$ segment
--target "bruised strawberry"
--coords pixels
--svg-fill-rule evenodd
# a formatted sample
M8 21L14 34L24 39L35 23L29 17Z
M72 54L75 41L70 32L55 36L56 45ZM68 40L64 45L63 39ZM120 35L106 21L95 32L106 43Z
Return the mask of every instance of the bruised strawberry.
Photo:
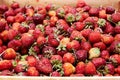
M44 45L42 44L46 43L46 41L45 37L41 36L40 35L37 39L37 44L40 45Z
M100 55L101 57L107 60L109 59L110 55L108 51L107 50L103 50Z
M88 75L95 75L96 74L96 70L95 66L92 62L88 62L86 65L85 70L85 74Z
M98 42L94 44L93 43L93 47L97 47L101 50L105 50L106 49L106 45L102 42Z
M81 49L88 51L89 51L92 46L91 45L89 42L81 42Z
M118 54L113 54L115 55L111 55L109 59L109 60L113 62L113 63L120 64L120 55Z
M97 68L105 65L106 63L105 59L101 58L94 58L93 57L92 62L95 66Z
M0 13L3 13L8 10L8 8L5 4L1 4L0 7Z
M115 27L115 33L120 34L120 25L116 26Z
M28 76L39 76L39 74L38 70L34 67L28 67L27 72Z
M63 61L64 63L68 62L72 64L75 62L75 58L73 54L71 53L67 53L63 55Z
M13 76L13 72L12 72L9 70L3 70L2 72L1 70L0 76Z
M8 48L12 48L16 51L20 50L20 49L22 45L22 44L20 40L16 40L15 39L11 40L8 44Z
M120 20L120 13L118 12L114 13L113 13L111 17L112 21L115 22L119 22Z
M76 74L85 74L85 66L86 66L84 62L79 62L76 67L76 72L75 70Z
M27 56L26 59L28 63L28 65L32 67L36 65L37 61L37 59L33 56Z
M42 50L42 52L43 56L47 58L51 58L52 55L56 54L56 49L53 47L49 46L45 46Z
M77 60L81 61L85 61L87 58L87 51L85 50L78 50L77 52L76 50L75 56L76 54Z
M59 72L55 71L51 73L51 76L54 77L60 77L61 76Z
M10 60L4 60L0 61L0 70L12 69L13 65L12 66L12 61Z
M114 68L113 64L106 64L105 66L105 70L107 74L109 74L113 75L114 73Z
M16 54L15 50L11 48L7 48L5 51L4 53L3 51L3 55L2 55L4 59L9 59L7 60L11 59L15 59L16 55Z
M50 62L47 58L43 58L39 60L38 59L36 66L37 70L40 72L45 73L43 74L48 74L52 72L52 66Z
M109 7L106 7L106 13L109 14L113 14L115 12L115 8L111 6L107 6Z
M54 60L59 60L61 63L63 61L61 56L59 55L52 55L50 61L52 62Z
M100 49L96 47L92 48L89 50L89 59L95 58L100 56Z
M98 16L99 12L99 9L97 8L92 8L89 10L89 14L92 16Z
M101 34L98 32L93 32L91 33L90 33L89 37L89 41L93 43L95 43L101 41Z
M65 63L63 64L64 76L69 76L75 72L75 67L70 63Z

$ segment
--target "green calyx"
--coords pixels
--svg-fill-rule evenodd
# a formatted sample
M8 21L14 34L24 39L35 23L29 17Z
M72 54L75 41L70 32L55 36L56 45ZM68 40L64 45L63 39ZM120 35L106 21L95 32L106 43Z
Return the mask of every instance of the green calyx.
M71 23L75 21L75 16L72 14L68 14L67 19L66 17L66 21Z
M104 19L99 19L97 23L99 26L100 27L104 27L106 23L106 20Z

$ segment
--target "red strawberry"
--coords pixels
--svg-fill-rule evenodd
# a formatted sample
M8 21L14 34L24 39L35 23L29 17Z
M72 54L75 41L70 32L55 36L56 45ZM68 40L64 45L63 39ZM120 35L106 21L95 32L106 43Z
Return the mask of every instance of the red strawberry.
M15 9L20 7L19 4L20 3L15 2L11 4L11 8Z
M51 73L51 76L54 77L60 77L61 76L59 72L55 71Z
M106 13L109 14L113 14L115 12L115 8L111 6L107 6L106 9Z
M11 48L7 48L5 51L4 53L3 51L3 55L2 55L4 59L15 59L16 58L16 54L15 50Z
M89 51L92 46L91 45L89 42L81 42L81 49L88 51Z
M59 41L56 39L52 39L49 41L51 46L56 47L59 45Z
M37 70L45 74L48 74L52 72L52 66L50 62L47 58L43 58L39 60L38 59L36 66Z
M12 61L10 60L4 60L0 61L0 70L12 69L13 65L12 66Z
M2 72L1 70L0 76L13 76L13 72L12 72L9 70L3 70Z
M101 55L101 57L107 60L108 60L110 55L108 51L107 50L103 50L100 55Z
M114 13L113 13L111 17L112 21L115 22L119 22L120 20L120 13L118 12Z
M34 15L34 9L32 8L27 8L26 11L26 15L31 17L32 16Z
M93 57L92 62L95 66L97 68L105 65L106 63L105 59L101 58L94 58Z
M3 13L8 10L8 6L4 4L1 4L0 7L0 13Z
M61 63L63 61L61 56L59 55L52 55L50 61L52 62L54 60L59 60Z
M99 9L97 8L92 8L89 10L89 14L92 16L97 16L99 13Z
M104 10L100 10L99 13L99 18L101 18L106 19L107 17L106 11Z
M120 34L120 25L116 26L115 27L115 33Z
M34 67L28 67L27 72L28 76L39 76L39 74L38 70Z
M120 34L116 34L114 38L114 40L119 41L120 41Z
M81 31L85 26L85 24L80 22L73 23L76 25L74 25L76 30Z
M17 64L14 68L14 70L17 74L18 73L25 71L26 67L26 66L21 64Z
M90 33L89 37L89 41L93 43L95 43L101 41L101 34L98 32L93 32L91 33Z
M111 55L109 59L114 63L119 64L120 64L120 55L118 54L113 54L115 55Z
M83 11L88 12L91 8L91 6L87 5L83 7Z
M8 34L8 38L9 40L13 40L18 34L18 31L17 30L9 29Z
M92 62L88 62L86 65L85 70L85 74L88 75L95 75L96 74L96 70L95 66Z
M75 56L76 54L77 60L81 61L85 61L87 58L87 51L85 50L78 50L77 52L76 50Z
M75 58L73 54L71 53L67 53L63 55L63 61L64 63L68 62L72 64L75 62Z
M18 13L15 17L15 22L21 22L25 21L25 17L22 13Z
M83 29L81 32L82 36L85 36L83 37L88 38L90 33L92 32L92 29Z
M105 50L106 49L106 45L102 42L98 42L94 44L93 43L93 47L97 47L101 49L99 50Z
M45 16L42 14L37 13L33 15L33 21L37 24L41 23L43 20Z
M37 60L34 56L27 56L26 59L28 63L29 66L32 67L36 66Z
M84 0L78 0L77 3L76 7L84 7L86 4Z
M66 21L71 23L75 21L75 16L71 13L69 13L65 15L65 19Z
M24 23L21 23L18 29L19 32L22 33L28 32L29 28L28 24L23 22Z
M44 45L42 44L46 43L46 41L45 37L41 36L40 35L37 39L37 44L40 45Z
M106 73L109 74L113 75L114 73L114 68L113 64L106 64L105 69Z
M39 36L43 36L42 30L41 32L40 29L36 28L33 32L33 35L36 40Z
M15 20L14 16L8 16L6 20L7 20L8 23L14 23L15 21Z
M85 72L85 63L83 62L79 62L76 67L76 72L75 70L76 74L84 74Z
M107 22L106 25L106 26L104 30L105 33L109 34L113 34L114 32L114 28L111 24Z
M4 19L0 19L0 31L1 33L4 29L5 31L6 21Z
M61 17L61 18L65 16L65 10L62 8L58 8L56 11L56 15L59 17Z
M15 11L12 9L8 9L10 10L7 10L4 14L5 17L12 16L16 15L14 14L16 13L12 13Z
M75 67L70 63L65 63L63 64L64 76L69 76L75 72Z
M120 66L119 65L116 69L115 67L115 72L119 74L120 76Z
M58 50L57 53L58 55L63 56L66 52L67 54L67 50Z

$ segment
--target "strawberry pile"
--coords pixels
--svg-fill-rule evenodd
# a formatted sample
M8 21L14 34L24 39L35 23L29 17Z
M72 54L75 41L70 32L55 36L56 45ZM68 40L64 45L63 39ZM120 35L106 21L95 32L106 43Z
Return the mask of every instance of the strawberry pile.
M34 7L30 5L26 5L22 7L16 2L12 3L10 7L3 5L5 4L0 5L0 57L0 76L11 76L119 76L120 74L120 12L116 10L112 6L104 7L97 7L99 8L92 7L81 1L77 3L76 7L68 6L58 7L52 4L47 5L46 7L42 7L41 5Z

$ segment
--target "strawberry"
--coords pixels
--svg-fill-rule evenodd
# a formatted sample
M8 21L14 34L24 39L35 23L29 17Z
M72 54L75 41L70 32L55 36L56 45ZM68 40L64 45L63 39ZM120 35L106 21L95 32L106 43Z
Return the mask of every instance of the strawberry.
M61 63L63 61L62 57L59 55L52 55L50 61L52 62L54 60L59 60Z
M26 12L25 11L25 8L23 7L19 7L21 8L17 8L14 10L15 14L22 13Z
M113 13L111 17L112 21L115 22L119 22L120 20L119 16L120 18L120 13L118 11L117 13Z
M19 3L15 2L11 4L11 8L14 9L19 8L20 7Z
M92 46L91 45L89 42L81 42L81 49L88 51L89 51Z
M0 31L1 33L4 29L5 31L6 21L4 19L0 19Z
M101 41L101 36L99 32L93 32L91 33L90 33L89 37L89 41L93 43L95 43Z
M43 74L48 74L52 72L52 66L50 62L47 58L43 58L39 60L38 59L36 66L37 70L40 72L45 73Z
M71 13L69 13L65 15L65 19L66 21L71 23L75 21L75 16Z
M88 12L91 8L91 6L87 5L83 7L83 11L86 12Z
M59 72L55 71L51 73L51 76L54 77L60 77L61 76Z
M80 22L75 22L74 24L76 25L74 25L76 30L80 31L84 28L85 24Z
M104 33L105 33L109 34L107 33L112 34L114 33L114 28L111 24L107 22L106 25L105 30L104 28Z
M75 67L70 63L65 63L63 64L64 76L69 76L75 72Z
M39 76L39 74L38 70L34 67L28 67L27 72L28 76Z
M3 55L2 55L4 59L15 59L16 55L16 54L15 50L11 48L7 48L3 53Z
M9 40L13 40L18 34L18 31L17 30L9 29L8 34L8 38Z
M107 74L109 74L113 75L114 73L114 68L113 64L106 64L105 66L105 70Z
M37 44L40 45L44 45L42 44L46 43L46 41L45 37L41 36L40 35L37 39Z
M28 63L28 64L30 67L34 67L36 65L37 61L37 59L33 56L27 56L26 59Z
M26 15L29 16L33 16L34 14L34 9L32 8L27 8L26 11Z
M78 0L76 6L77 7L84 7L86 4L84 0Z
M114 40L119 41L120 41L120 34L116 34L114 38Z
M28 32L29 28L28 24L23 22L24 23L21 23L18 29L18 30L20 33L24 33Z
M107 60L109 59L110 55L110 54L107 50L103 50L100 55L101 57Z
M113 54L115 55L111 55L109 58L109 60L113 62L113 63L120 64L120 55L118 54Z
M87 58L87 51L85 50L78 50L78 52L77 50L75 54L77 59L77 60L81 61L85 61Z
M92 62L88 62L86 65L85 70L85 74L88 75L95 75L96 74L96 70L95 66Z
M86 29L84 29L81 31L82 37L83 35L86 39L90 36L89 35L92 31L92 29L88 29L90 28Z
M85 66L86 66L84 62L79 62L76 67L76 72L75 70L76 74L84 74L85 72Z
M58 8L56 11L56 15L59 17L61 17L61 18L65 16L65 10L62 8Z
M12 72L9 70L3 70L2 72L1 70L0 76L13 76L13 72Z
M119 74L118 77L120 74L120 67L119 65L116 69L115 67L115 72Z
M8 23L14 23L15 21L15 17L13 16L8 16L6 20L7 20Z
M43 14L35 13L33 16L33 21L37 24L41 23L43 20L45 16Z
M105 50L106 49L106 45L102 42L98 42L94 44L93 43L93 47L97 47L101 50Z
M106 63L105 59L101 58L94 58L93 57L92 62L95 66L97 68L105 65Z
M0 62L0 70L12 69L13 68L12 61L10 60L3 60L1 61Z
M58 55L63 56L66 52L67 54L67 50L58 50L57 53Z
M27 67L21 64L17 64L14 68L14 72L19 73L25 71L26 68Z
M25 21L25 17L24 16L22 13L18 13L15 17L15 22L21 22Z
M92 48L89 50L89 59L95 58L100 56L100 49L96 47Z
M116 28L114 29L115 31L115 33L120 34L120 25L114 27Z
M50 45L54 47L57 47L59 45L59 41L56 39L51 39L50 41Z
M106 13L109 14L113 14L115 12L115 8L111 6L107 6L106 9Z
M101 18L106 19L107 17L106 10L100 10L99 13L99 18Z
M71 53L67 53L63 55L63 61L64 63L68 62L72 64L75 62L75 58L73 54Z
M7 10L4 14L5 17L12 16L16 15L14 14L16 13L12 13L15 11L12 9L8 9L10 10Z
M4 4L1 4L0 7L0 13L3 13L8 10L8 6Z
M92 8L89 10L89 14L92 16L98 16L99 12L98 8Z

